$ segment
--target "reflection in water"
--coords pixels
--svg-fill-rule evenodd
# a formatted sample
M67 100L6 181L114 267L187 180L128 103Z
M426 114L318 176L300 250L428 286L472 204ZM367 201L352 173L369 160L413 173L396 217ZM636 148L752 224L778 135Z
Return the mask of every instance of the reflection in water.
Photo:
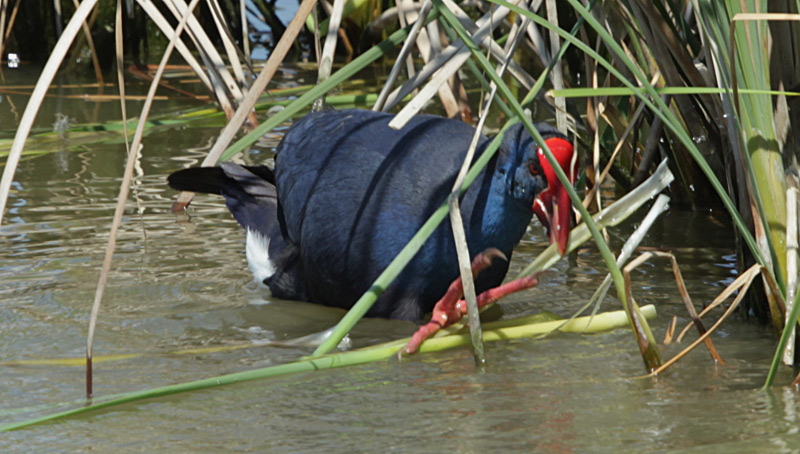
M0 436L2 452L141 451L145 445L178 451L341 452L483 452L514 451L555 453L684 451L790 452L798 446L796 393L789 390L759 391L776 340L769 330L733 319L713 339L728 366L714 366L703 351L694 352L657 381L635 378L644 373L632 336L624 330L593 335L554 335L544 339L487 344L488 367L476 372L467 348L362 366L259 381L127 406L116 410ZM170 355L177 349L293 339L330 328L343 312L310 304L272 300L264 290L253 287L243 252L244 234L217 197L198 197L186 214L169 213L174 194L164 185L167 173L199 162L220 128L214 126L155 130L146 138L141 173L137 176L140 216L132 199L125 217L97 332L95 354L143 353L142 358L97 364L95 391L98 396L153 387L291 361L314 350L304 346L278 347L266 346L201 355ZM120 142L88 142L76 149L68 132L63 150L25 161L20 165L6 224L0 229L3 245L0 267L0 360L79 357L84 354L87 322L124 161ZM731 229L707 214L670 212L647 237L644 244L675 252L695 304L708 303L734 274ZM601 258L589 244L542 275L540 287L502 302L506 317L547 310L566 316L585 303L605 275ZM49 408L32 408L81 398L84 372L79 368L42 366L2 368L0 420L8 422L47 412ZM660 314L652 326L660 339L673 315L687 321L668 262L654 261L634 271L634 294L640 304L656 303ZM361 322L351 336L354 348L409 335L416 328L412 323L374 319ZM540 226L534 225L513 256L511 276L548 244ZM13 135L14 115L7 102L0 104L1 137ZM275 139L246 158L259 162L269 157ZM612 232L616 249L632 229L630 223ZM41 124L51 122L53 106L44 106ZM782 369L778 382L788 383L792 371ZM617 309L617 300L608 297L603 310ZM682 346L665 346L665 357L675 354ZM92 114L76 108L70 117Z

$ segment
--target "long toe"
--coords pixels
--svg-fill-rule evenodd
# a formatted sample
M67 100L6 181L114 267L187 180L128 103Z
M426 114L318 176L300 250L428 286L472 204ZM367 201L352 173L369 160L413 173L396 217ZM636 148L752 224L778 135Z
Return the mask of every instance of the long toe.
M407 345L398 352L398 357L416 353L422 343L441 329L450 325L461 319L467 312L465 300L460 299L462 287L460 278L451 284L450 288L444 297L438 302L434 308L431 321L419 328L411 338ZM534 287L538 284L538 273L521 278L488 290L477 296L477 304L480 309L495 303L504 297L517 292Z

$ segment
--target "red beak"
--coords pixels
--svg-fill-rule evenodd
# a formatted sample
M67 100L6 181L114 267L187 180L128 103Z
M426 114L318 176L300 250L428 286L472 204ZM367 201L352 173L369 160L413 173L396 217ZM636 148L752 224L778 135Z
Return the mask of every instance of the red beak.
M548 233L551 243L556 243L560 254L565 255L571 223L571 202L567 191L560 182L541 149L538 152L540 164L547 180L548 187L538 195L534 202L532 209ZM570 183L574 184L578 170L578 158L571 143L562 137L552 137L544 140L561 167L566 174Z

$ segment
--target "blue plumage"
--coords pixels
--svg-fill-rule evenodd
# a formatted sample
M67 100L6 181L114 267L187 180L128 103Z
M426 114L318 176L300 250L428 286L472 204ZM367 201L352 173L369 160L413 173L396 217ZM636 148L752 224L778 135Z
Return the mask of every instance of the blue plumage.
M223 194L234 216L248 231L248 261L266 260L271 274L262 279L277 297L305 300L348 309L371 284L433 212L446 200L475 130L465 123L428 115L416 116L399 132L387 127L392 115L360 110L313 112L295 123L277 148L274 175L265 166L247 168L227 163L221 168L185 169L170 176L171 187ZM506 131L502 147L460 200L471 255L492 246L509 256L530 223L535 196L548 187L537 153L538 147L520 124ZM449 221L443 222L399 277L382 295L367 315L412 320L421 319L459 274ZM500 284L507 271L508 262L497 261L480 275L475 284L479 292ZM545 124L536 125L544 137L564 137ZM482 136L476 157L490 141ZM257 258L259 246L267 257Z

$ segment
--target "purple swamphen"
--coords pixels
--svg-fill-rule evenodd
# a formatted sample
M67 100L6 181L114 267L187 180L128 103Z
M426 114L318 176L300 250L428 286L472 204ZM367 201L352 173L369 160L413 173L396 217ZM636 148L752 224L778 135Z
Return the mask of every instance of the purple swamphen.
M475 130L463 122L430 115L416 115L401 131L389 128L390 114L359 110L328 111L310 113L293 125L276 149L275 168L222 163L220 167L188 168L169 175L169 185L178 190L222 194L230 211L247 232L246 256L255 279L267 285L276 297L350 308L430 216L447 199ZM520 123L505 132L502 146L460 200L469 251L490 251L478 255L473 263L476 289L485 305L510 292L535 285L535 278L499 287L507 271L508 261L491 259L498 256L510 257L535 212L563 255L570 225L570 199L540 149ZM447 307L435 312L430 331L453 322L454 312L463 313L457 257L449 221L440 225L401 274L378 299L366 316L419 320L442 298ZM573 183L579 165L572 144L553 127L541 122L535 125ZM476 157L490 142L482 136Z

